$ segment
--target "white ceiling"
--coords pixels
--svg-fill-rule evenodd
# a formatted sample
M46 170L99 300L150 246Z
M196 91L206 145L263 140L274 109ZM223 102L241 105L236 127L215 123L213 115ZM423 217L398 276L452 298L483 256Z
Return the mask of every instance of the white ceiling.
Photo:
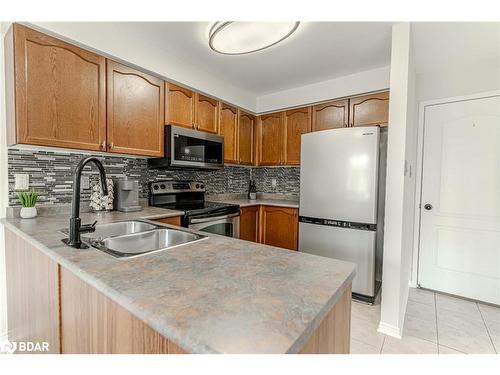
M226 80L256 96L300 86L379 67L390 65L391 23L373 22L323 22L301 23L296 33L283 42L271 48L252 54L237 56L228 56L215 53L207 46L208 30L212 23L206 22L159 22L157 23L121 23L119 29L126 30L128 34L136 34L137 38L153 44L167 51L178 59L188 62L201 70L220 79Z

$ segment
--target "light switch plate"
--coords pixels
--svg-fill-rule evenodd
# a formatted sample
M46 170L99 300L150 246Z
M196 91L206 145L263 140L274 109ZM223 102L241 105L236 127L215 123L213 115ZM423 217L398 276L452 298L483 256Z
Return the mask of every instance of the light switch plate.
M27 174L16 174L14 175L15 183L15 190L28 190L29 188L29 175Z

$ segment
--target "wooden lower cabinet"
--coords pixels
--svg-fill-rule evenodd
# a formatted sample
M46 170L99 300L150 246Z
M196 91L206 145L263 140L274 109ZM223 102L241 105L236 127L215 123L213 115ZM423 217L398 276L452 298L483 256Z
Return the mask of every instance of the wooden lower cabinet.
M240 234L239 238L243 240L258 242L259 213L259 206L242 207L240 213Z
M27 341L32 342L48 342L48 352L39 352L54 354L60 353L59 288L59 265L46 256L32 244L9 229L5 227L5 250L7 297L8 339L11 342Z
M176 226L181 226L181 216L176 216L172 217L168 217L154 220L165 224L175 225Z
M352 287L348 286L332 309L323 319L300 352L302 354L350 354L351 309Z
M242 207L240 211L240 239L293 250L297 250L298 246L298 209L294 208L260 205L258 206Z
M260 212L260 219L259 232L260 242L264 244L293 250L297 250L298 246L298 209L294 208L268 206L262 205Z
M61 353L84 354L163 354L172 353L179 354L184 352L179 346L158 333L126 310L83 281L65 268L61 267L60 275L61 281Z

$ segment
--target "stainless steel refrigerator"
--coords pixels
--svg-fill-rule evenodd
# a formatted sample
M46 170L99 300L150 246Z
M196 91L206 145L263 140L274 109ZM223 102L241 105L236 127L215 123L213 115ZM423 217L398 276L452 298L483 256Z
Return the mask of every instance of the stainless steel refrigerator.
M386 161L387 130L375 127L343 128L314 132L302 135L301 140L299 231L299 251L354 262L356 266L356 275L353 281L353 297L369 302L373 302L381 283Z

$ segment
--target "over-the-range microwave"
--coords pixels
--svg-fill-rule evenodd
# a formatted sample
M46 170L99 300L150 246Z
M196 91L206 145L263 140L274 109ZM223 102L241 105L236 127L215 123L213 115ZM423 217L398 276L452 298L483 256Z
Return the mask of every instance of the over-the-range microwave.
M224 162L224 138L218 135L172 125L165 126L165 156L162 158L154 158L148 159L148 166L155 168L185 168L208 169L218 169L223 168Z

